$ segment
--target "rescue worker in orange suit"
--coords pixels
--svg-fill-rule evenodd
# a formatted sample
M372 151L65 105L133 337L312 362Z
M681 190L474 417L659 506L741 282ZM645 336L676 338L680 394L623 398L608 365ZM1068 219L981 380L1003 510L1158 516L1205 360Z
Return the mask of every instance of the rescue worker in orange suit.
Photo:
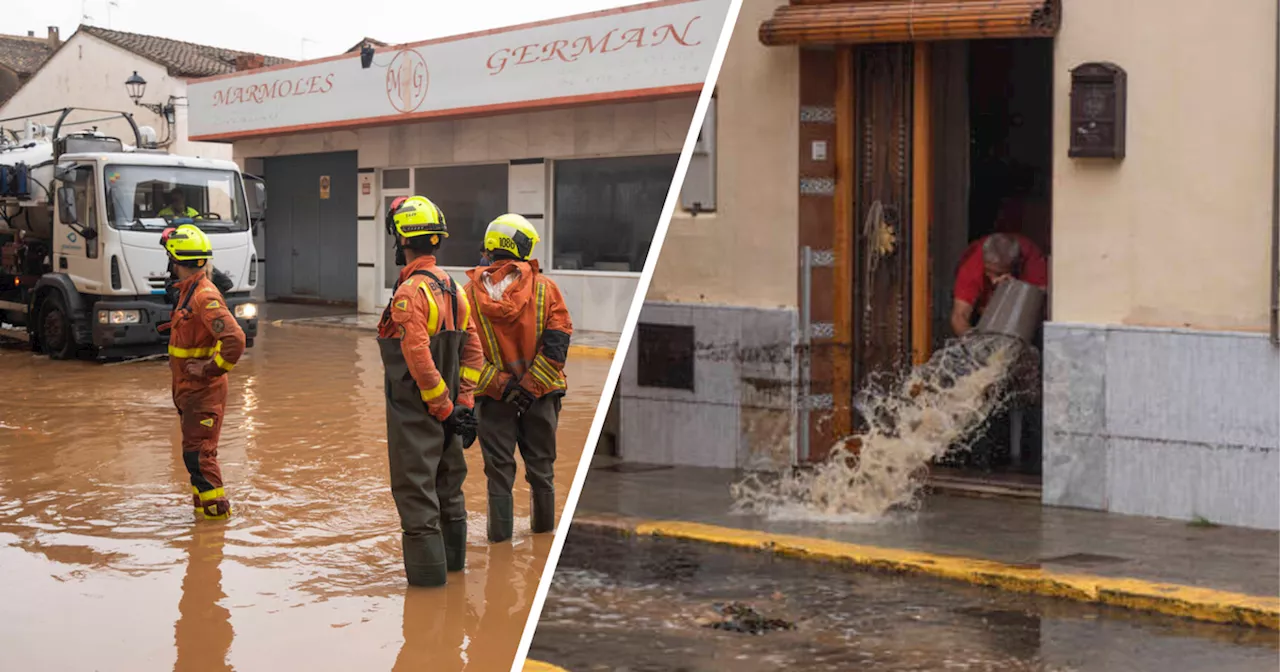
M488 490L488 539L496 544L513 536L513 490L516 471L515 452L518 446L531 492L531 528L534 533L551 532L555 527L554 467L558 418L567 385L564 370L572 332L571 319L557 284L540 273L537 262L529 260L539 239L536 229L522 216L507 213L491 222L484 237L484 250L492 265L468 271L467 297L475 307L486 359L478 383L477 415Z
M175 276L176 304L169 323L160 326L162 331L169 331L169 359L173 380L173 399L181 421L183 460L190 476L196 515L207 519L227 519L232 511L225 492L217 452L228 388L227 373L232 370L246 348L246 337L209 275L212 259L212 247L209 237L195 225L185 224L162 233L161 242L169 257Z
M403 555L407 582L414 586L443 586L447 581L447 572L462 570L465 565L467 526L463 484L467 470L463 450L475 441L474 391L483 359L481 345L464 292L436 263L435 252L448 233L444 214L427 198L415 196L395 200L387 216L387 230L396 239L396 263L403 266L392 298L379 324L378 342L384 367L389 460L392 492L401 521Z

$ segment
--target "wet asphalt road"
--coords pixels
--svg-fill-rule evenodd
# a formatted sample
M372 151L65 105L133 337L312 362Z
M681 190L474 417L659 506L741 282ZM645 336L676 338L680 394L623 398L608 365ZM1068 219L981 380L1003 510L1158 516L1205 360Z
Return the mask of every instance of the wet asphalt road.
M1277 633L1205 624L1057 600L1016 595L927 578L891 576L701 544L648 538L619 538L610 532L571 529L529 656L578 672L590 670L647 671L670 670L856 670L893 672L945 670L974 671L1166 672L1191 670L1274 672L1280 665L1280 640ZM762 618L794 624L795 629L752 634L716 628L754 622L743 618L726 618L721 609L731 603L746 604Z
M515 543L488 546L485 537L485 484L478 445L468 451L469 565L465 578L452 574L447 589L410 589L403 583L398 520L389 489L381 363L373 336L365 331L265 324L255 345L233 372L219 456L236 516L229 522L194 521L166 361L138 361L115 364L50 361L11 344L0 349L0 371L7 398L0 406L0 670L508 670L553 537L528 533L528 485L518 476ZM570 357L556 468L558 505L562 506L598 402L609 358Z

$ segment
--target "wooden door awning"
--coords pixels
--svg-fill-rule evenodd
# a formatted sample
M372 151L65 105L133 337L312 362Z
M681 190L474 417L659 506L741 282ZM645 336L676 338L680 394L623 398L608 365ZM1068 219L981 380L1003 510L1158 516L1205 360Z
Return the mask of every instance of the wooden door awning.
M792 4L779 7L771 18L759 27L759 41L768 46L858 44L997 38L1051 37L1056 33L1061 17L1061 0L792 0Z

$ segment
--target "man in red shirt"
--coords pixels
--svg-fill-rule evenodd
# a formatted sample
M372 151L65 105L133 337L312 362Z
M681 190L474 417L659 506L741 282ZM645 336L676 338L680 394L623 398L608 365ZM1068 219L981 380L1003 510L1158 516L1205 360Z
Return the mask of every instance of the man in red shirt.
M967 248L961 259L956 276L953 295L954 301L950 324L957 336L962 336L972 328L976 317L981 315L991 297L995 287L1012 277L1047 290L1047 262L1041 250L1028 238L1019 234L995 233L976 240Z

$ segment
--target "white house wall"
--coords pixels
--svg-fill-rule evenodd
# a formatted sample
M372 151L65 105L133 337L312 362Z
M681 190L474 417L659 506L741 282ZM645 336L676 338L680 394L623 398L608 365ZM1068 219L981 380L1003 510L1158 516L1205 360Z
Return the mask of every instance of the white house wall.
M247 139L234 142L234 159L246 166L265 157L357 150L360 170L498 162L525 159L559 159L678 153L682 150L697 101L692 96L674 99L616 104L358 129ZM637 273L556 272L547 272L561 286L578 329L618 332L640 278ZM358 213L358 273L359 311L380 312L384 302L384 233L377 208L382 201L375 174L373 194L360 198ZM553 229L554 215L550 207L550 189L542 197ZM515 165L514 175L537 169L526 165ZM524 201L537 195L525 193L512 195ZM527 185L528 179L513 182Z
M146 109L135 105L128 95L124 82L135 70L148 82L143 102L164 103L170 96L183 97L186 92L186 81L170 76L163 66L85 33L75 33L0 110L0 119L70 107L95 108L133 113L138 126L151 126L162 139L165 134L165 120ZM229 159L232 155L229 145L218 143L193 143L185 141L187 109L179 106L176 111L178 122L175 132L176 141L169 149L172 153L213 158ZM124 121L94 123L100 131L132 143L132 131ZM35 121L51 125L56 121L56 115L47 115ZM78 118L85 119L88 113L80 113Z

